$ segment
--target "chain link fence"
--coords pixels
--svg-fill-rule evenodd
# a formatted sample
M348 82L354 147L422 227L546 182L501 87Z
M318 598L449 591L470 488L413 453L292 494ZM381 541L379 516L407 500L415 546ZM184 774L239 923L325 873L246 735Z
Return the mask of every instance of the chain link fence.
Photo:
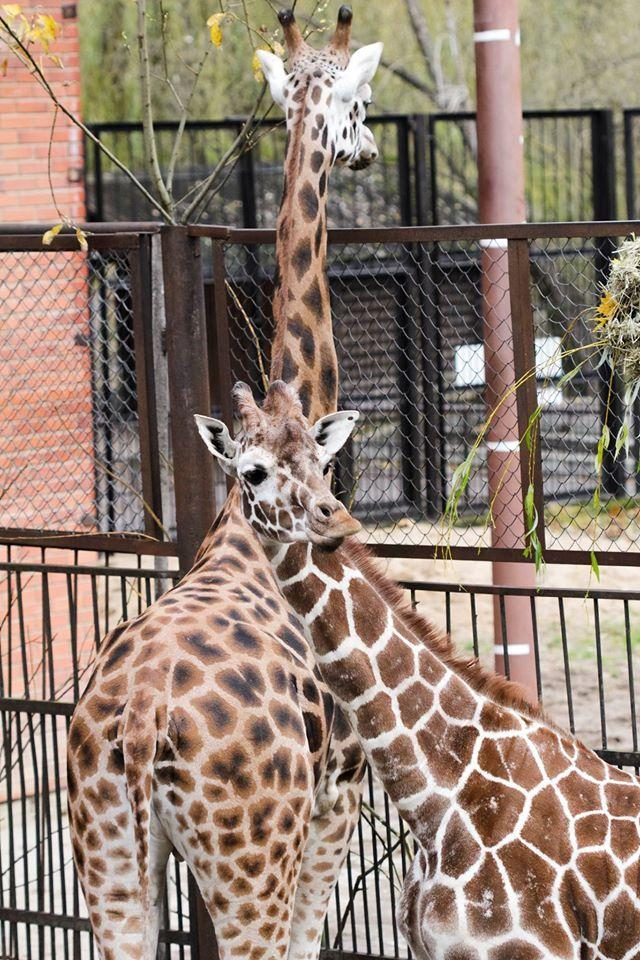
M362 417L354 439L339 460L337 474L341 493L365 524L370 540L388 546L482 547L490 545L490 486L487 466L488 448L483 428L491 407L499 402L499 393L487 401L486 362L505 389L514 388L514 369L501 369L505 357L491 354L495 341L513 355L508 244L483 277L483 254L491 240L480 236L450 239L453 229L415 239L421 231L407 232L405 243L368 230L365 242L357 242L357 233L333 233L328 251L332 312L340 365L341 405L359 409ZM537 490L547 523L546 546L553 550L631 550L640 538L637 509L639 424L637 407L623 412L629 422L631 443L620 464L605 464L603 509L596 515L589 504L598 480L594 458L604 419L613 417L604 400L608 390L609 370L598 369L601 354L595 343L593 312L600 298L609 239L575 228L572 236L535 237L530 244L527 281L529 329L536 365L536 405L540 407L541 490ZM231 379L245 379L260 393L273 331L272 311L273 245L263 243L226 245ZM454 528L443 533L442 518L456 472L477 444L470 475L458 505L459 520ZM516 498L501 508L511 510L510 523L522 520L522 488L519 481ZM494 329L488 355L483 345L490 311ZM504 473L519 469L516 450ZM522 424L514 423L515 437L522 436ZM504 416L512 416L503 401Z

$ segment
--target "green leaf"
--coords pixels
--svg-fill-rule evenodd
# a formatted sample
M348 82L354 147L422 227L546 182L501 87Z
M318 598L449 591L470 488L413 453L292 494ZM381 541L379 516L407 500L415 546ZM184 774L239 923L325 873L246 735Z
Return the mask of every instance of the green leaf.
M615 446L614 459L617 460L620 453L623 448L628 449L629 429L628 423L625 421L621 426L616 437Z
M600 581L600 570L597 558L594 550L592 548L590 555L591 569L597 580Z
M605 423L602 428L602 432L598 441L596 456L596 470L599 474L603 465L604 451L609 448L610 440L610 431L608 425Z

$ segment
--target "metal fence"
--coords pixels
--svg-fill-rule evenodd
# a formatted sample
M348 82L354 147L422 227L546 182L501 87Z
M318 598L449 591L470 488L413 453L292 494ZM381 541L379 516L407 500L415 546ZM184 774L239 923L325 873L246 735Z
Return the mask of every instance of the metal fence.
M603 562L637 562L640 522L637 467L640 456L640 409L625 410L615 390L607 411L608 377L592 347L592 314L615 240L638 228L636 223L333 230L329 232L329 272L344 405L357 407L363 415L359 430L338 462L338 486L364 524L369 541L384 555L431 556L449 547L455 556L496 557L490 545L486 442L480 443L455 527L444 532L441 520L456 468L465 460L486 417L481 259L485 245L497 237L504 245L492 288L510 301L511 321L505 320L503 338L516 348L517 376L536 363L536 377L516 393L521 436L533 412L540 406L541 440L532 463L540 536L550 560L584 560L594 548ZM24 543L55 535L57 544L112 549L112 536L127 533L122 549L134 549L146 537L145 552L174 554L180 550L177 526L195 540L203 534L227 488L219 482L213 494L212 465L193 428L192 413L210 408L230 419L230 387L234 379L244 379L260 392L258 351L266 368L272 331L274 231L198 227L160 231L152 226L136 233L95 232L86 257L67 236L43 251L38 234L0 234L0 338L7 375L0 388L6 413L0 451L0 536ZM596 512L589 503L596 483L594 453L605 415L611 430L625 416L631 432L627 457L605 460L602 506ZM527 485L525 474L511 509L521 518ZM569 383L562 379L580 360L580 369ZM192 350L194 335L207 349ZM522 560L522 547L508 556Z
M380 157L365 178L345 168L333 171L329 223L335 227L378 227L471 222L477 221L477 175L475 114L380 115L367 120L380 147ZM609 184L615 181L615 154L614 119L611 110L524 111L526 201L528 218L533 221L609 219L615 218L615 189L612 195ZM266 228L274 226L280 196L285 136L284 121L264 122L255 127L252 148L243 154L206 211L202 222ZM112 165L92 142L86 141L86 182L90 220L148 220L157 215L119 170ZM183 196L202 179L241 131L243 120L190 122L186 125L183 158L175 177L175 196ZM90 129L131 169L146 187L153 189L146 171L141 124L134 123L96 124ZM178 124L165 122L156 125L160 165L167 166Z
M0 593L2 597L0 681L0 954L8 960L56 959L93 960L94 954L84 903L73 868L66 810L65 749L69 719L106 630L139 613L176 580L178 571L146 569L149 559L134 564L121 556L107 555L100 564L91 554L43 550L36 562L18 560L22 551L13 546L0 563ZM565 589L521 590L438 583L404 583L419 610L453 635L460 647L492 663L494 643L489 610L496 593L501 604L512 594L528 597L532 612L539 688L551 717L574 731L611 763L640 769L635 691L640 623L640 592L588 591ZM363 813L325 925L324 949L348 955L397 958L408 955L394 921L401 881L413 852L407 833L378 785L369 777L366 783ZM165 915L159 958L198 959L196 932L190 921L193 911L186 868L172 859L168 870Z

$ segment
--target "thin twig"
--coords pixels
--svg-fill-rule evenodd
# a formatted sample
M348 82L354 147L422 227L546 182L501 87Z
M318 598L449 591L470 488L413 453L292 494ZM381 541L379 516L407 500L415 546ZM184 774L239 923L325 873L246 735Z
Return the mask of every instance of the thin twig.
M159 163L154 127L147 29L147 19L146 0L136 0L137 6L139 77L142 102L141 106L143 138L146 157L157 192L168 211L173 215L174 204L163 178Z

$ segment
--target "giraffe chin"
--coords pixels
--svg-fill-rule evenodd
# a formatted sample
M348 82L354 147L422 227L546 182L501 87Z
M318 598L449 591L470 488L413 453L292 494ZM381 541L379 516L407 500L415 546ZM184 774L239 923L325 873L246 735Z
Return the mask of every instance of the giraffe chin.
M359 532L361 528L361 524L351 516L346 516L348 517L333 526L328 528L326 526L322 529L309 527L309 538L313 544L328 551L333 551L339 548L342 544L346 537L354 535Z

